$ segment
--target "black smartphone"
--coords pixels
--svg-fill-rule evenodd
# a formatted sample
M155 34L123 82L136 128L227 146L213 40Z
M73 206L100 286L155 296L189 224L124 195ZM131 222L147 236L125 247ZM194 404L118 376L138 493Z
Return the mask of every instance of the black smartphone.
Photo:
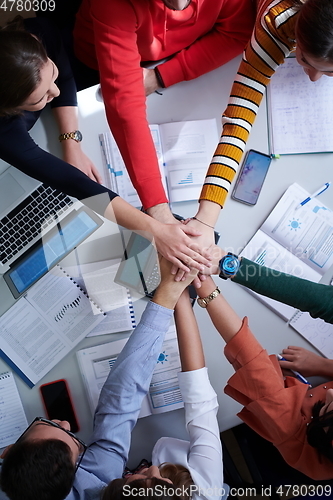
M51 420L55 419L68 421L70 423L71 431L75 433L79 430L79 425L72 402L67 382L63 379L41 385L40 390L47 416Z
M271 162L271 158L269 155L253 150L249 150L246 155L244 160L238 177L231 195L232 199L252 206L256 204L264 182Z

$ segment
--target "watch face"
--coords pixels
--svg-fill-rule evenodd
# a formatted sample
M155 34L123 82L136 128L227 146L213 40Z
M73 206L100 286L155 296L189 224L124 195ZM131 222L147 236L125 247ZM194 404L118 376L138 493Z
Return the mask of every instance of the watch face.
M237 270L239 266L239 259L233 256L229 256L227 255L223 262L223 270L228 273L232 274Z
M78 130L76 130L74 134L74 137L77 142L81 142L82 140L82 133Z
M227 279L232 276L238 271L240 264L239 260L237 256L229 253L220 260L220 277L224 279Z

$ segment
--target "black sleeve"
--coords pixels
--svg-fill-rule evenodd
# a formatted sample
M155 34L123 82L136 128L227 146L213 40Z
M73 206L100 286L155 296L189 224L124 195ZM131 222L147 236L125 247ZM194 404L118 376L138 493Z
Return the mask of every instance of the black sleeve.
M42 18L27 18L24 23L26 30L37 36L43 44L49 57L56 65L58 67L59 73L56 83L60 91L60 95L51 101L51 107L73 106L77 106L77 95L75 83L70 64L59 33L53 23L46 19Z
M40 148L33 140L26 129L23 117L17 117L9 119L0 118L0 158L17 168L26 174L34 178L66 193L80 200L94 210L102 215L110 201L118 195L112 191L92 180L80 170L64 161Z

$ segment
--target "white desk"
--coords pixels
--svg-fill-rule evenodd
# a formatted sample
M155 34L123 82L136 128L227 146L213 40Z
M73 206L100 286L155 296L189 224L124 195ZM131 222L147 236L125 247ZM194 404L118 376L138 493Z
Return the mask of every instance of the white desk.
M265 219L288 186L295 181L311 192L332 178L333 154L309 155L285 156L278 160L273 160L257 205L250 207L229 199L218 221L217 229L221 234L220 245L238 254ZM221 68L194 81L182 83L163 91L163 96L153 94L148 99L148 118L151 123L211 118L215 117L220 127L221 113L225 108L233 78L238 69L238 58ZM272 353L279 352L290 343L312 349L310 345L279 317L238 285L215 278L221 289L240 316L249 316L252 329L261 343ZM211 324L206 311L195 305L195 312L201 329L207 364L212 383L219 396L220 408L218 418L221 430L227 429L241 422L235 415L241 406L222 393L227 378L234 372L223 356L223 342ZM141 419L134 431L130 464L134 464L144 456L149 458L151 448L158 437L168 434L169 428L173 436L186 438L183 422L183 410ZM84 137L83 148L97 166L101 166L101 154L97 134L108 130L102 102L96 102L96 89L88 89L80 93L80 127ZM81 426L80 437L88 441L92 424L92 418L74 352L69 355L43 379L42 384L62 377L68 380ZM16 376L19 391L29 420L44 413L37 386L31 390ZM263 152L268 152L266 108L263 102L251 136L248 146ZM34 126L32 135L52 152L59 151L54 127L47 112L45 118ZM86 339L80 344L79 348L118 339L127 334L117 334ZM185 216L193 216L197 207L196 202L174 204L174 211ZM146 298L135 302L135 308L138 320L146 302ZM320 199L333 209L332 196L329 189ZM327 283L333 273L332 269L322 280ZM0 372L8 367L0 361Z

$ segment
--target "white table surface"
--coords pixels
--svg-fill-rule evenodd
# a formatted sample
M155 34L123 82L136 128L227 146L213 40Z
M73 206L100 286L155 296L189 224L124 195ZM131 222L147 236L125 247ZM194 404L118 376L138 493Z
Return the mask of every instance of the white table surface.
M332 178L333 154L283 156L278 160L273 160L257 204L253 208L229 199L221 214L216 228L221 234L220 245L235 253L239 253L263 222L289 185L296 181L310 193ZM238 68L239 57L226 65L193 81L181 83L163 91L163 95L152 94L146 101L149 123L159 123L211 118L215 117L220 131L221 125L221 114L227 102L233 78ZM249 317L252 330L263 345L271 353L276 353L291 343L315 350L283 320L240 286L215 278L220 288L239 315ZM217 392L220 405L218 419L221 431L237 425L240 421L236 415L241 406L223 393L224 385L233 371L223 354L223 342L210 322L206 311L195 305L195 312L201 329L207 364L212 384ZM160 436L169 435L186 439L186 432L184 426L183 409L161 415L140 419L133 433L130 465L134 465L143 457L150 458L150 452L155 442ZM100 168L102 159L97 135L108 130L102 102L96 99L96 87L79 92L80 126L84 138L82 148ZM74 350L41 380L39 385L59 378L67 378L81 427L79 436L88 442L92 426L92 418ZM56 154L60 154L55 125L49 112L45 110L45 115L34 127L32 134L39 144ZM30 390L21 379L15 376L28 421L44 413L38 386ZM247 147L268 153L266 102L263 101ZM86 339L79 344L77 349L122 338L128 334L122 333ZM172 210L186 217L195 215L197 202L175 203ZM137 320L139 319L147 299L141 299L134 302ZM333 208L332 194L330 189L320 197L322 202ZM116 225L104 226L104 232L117 233ZM332 269L323 277L323 282L328 282L333 273ZM0 373L9 367L0 359ZM115 253L120 253L117 245ZM95 254L91 246L91 255Z

